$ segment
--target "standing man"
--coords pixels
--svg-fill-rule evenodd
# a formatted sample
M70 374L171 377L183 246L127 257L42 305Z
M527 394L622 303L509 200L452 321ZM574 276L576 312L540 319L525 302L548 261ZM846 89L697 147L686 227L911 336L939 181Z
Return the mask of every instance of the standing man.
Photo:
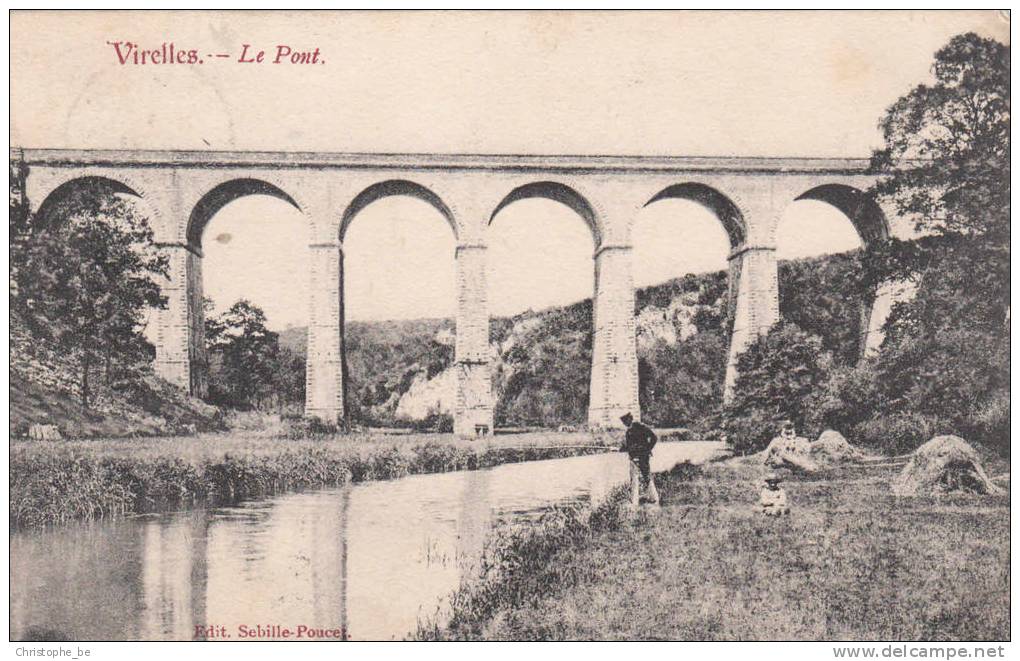
M636 506L642 502L641 491L645 492L645 502L657 504L659 499L656 487L650 471L650 458L654 447L657 441L657 437L650 427L634 419L629 412L619 418L627 428L624 443L620 450L628 453L630 462L631 503Z

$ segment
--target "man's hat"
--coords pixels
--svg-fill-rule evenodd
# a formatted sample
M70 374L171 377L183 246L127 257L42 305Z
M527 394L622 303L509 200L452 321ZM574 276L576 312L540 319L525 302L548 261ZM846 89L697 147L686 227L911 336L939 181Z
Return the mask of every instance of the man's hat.
M629 425L633 420L633 416L629 411L622 416L621 415L620 419L625 425Z
M764 480L766 483L773 484L781 482L783 478L778 474L773 472L765 475Z

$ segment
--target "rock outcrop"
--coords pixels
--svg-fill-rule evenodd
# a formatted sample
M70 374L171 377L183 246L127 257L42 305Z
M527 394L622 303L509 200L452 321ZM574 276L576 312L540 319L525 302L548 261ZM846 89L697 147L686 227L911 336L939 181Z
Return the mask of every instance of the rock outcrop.
M699 311L706 309L713 309L714 305L705 305L698 302L699 292L684 292L676 297L666 306L647 305L638 312L635 321L638 351L646 350L661 341L671 346L688 339L698 332L695 319Z
M407 391L401 396L397 404L395 414L398 419L410 421L420 421L437 414L446 415L453 415L456 395L456 373L454 367L449 367L430 379L424 373L420 373L415 377Z

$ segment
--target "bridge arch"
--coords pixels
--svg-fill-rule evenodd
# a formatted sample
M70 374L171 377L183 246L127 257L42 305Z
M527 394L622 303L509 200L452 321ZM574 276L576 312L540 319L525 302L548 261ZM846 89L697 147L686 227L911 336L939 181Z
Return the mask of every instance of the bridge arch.
M731 245L731 249L735 249L744 244L747 237L747 226L742 213L733 201L728 197L716 189L705 184L694 182L686 182L667 186L647 201L643 207L647 207L656 202L667 199L679 199L694 202L708 209L717 217L727 234Z
M537 290L557 294L560 300L542 302L561 309L563 322L571 330L569 342L559 349L569 360L572 368L556 376L528 369L512 372L504 387L500 417L503 424L550 424L555 419L595 426L617 425L616 418L627 410L637 414L636 381L633 398L628 396L630 360L625 340L633 323L633 295L630 278L630 246L609 242L601 224L605 216L583 191L559 180L539 180L519 184L501 199L488 218L489 250L501 250L500 263L490 265L494 277L502 270L501 281L515 286L498 290L511 297L510 291L528 290L532 302ZM559 212L580 218L588 230L587 234L571 221L570 228L558 223L555 236L535 234L535 213L519 219L528 231L510 230L506 236L513 244L499 247L500 230L493 227L498 215L513 204L530 198L555 202ZM590 237L592 252L578 250L585 234ZM517 258L525 250L532 254L526 265ZM529 287L520 287L520 278L529 278ZM545 394L537 398L526 396L526 392ZM517 265L498 269L507 263ZM523 303L518 295L515 305Z
M563 204L579 215L589 228L596 250L601 244L601 235L598 224L598 217L594 208L584 196L572 187L556 181L538 181L516 187L499 202L489 217L488 224L491 225L495 218L504 208L517 201L525 199L536 198L546 199Z
M407 196L426 202L442 215L452 230L455 238L459 238L460 232L453 213L445 202L434 192L429 188L414 181L402 179L395 179L379 182L369 186L360 192L351 202L343 212L339 228L339 241L343 242L350 225L355 217L369 205L383 198L393 196Z
M841 224L842 228L833 226L823 235L829 248L812 254L837 253L843 250L852 250L855 246L854 235L865 249L890 238L890 228L884 212L871 195L851 185L839 183L825 183L813 187L796 197L793 202L804 201L821 202L839 213L828 212L833 218L832 222ZM853 362L864 356L876 338L881 336L874 327L877 292L863 292L856 313L851 308L838 323L828 325L828 327L852 329L846 338L831 342L830 349L842 360ZM807 294L804 288L784 284L783 280L792 276L787 275L779 283L782 316L796 315L795 311L802 309L792 298ZM788 240L796 230L790 228L780 235L780 224L796 221L791 217L776 225L776 246L781 249L782 235ZM807 274L794 264L787 264L784 268L803 277ZM798 321L807 327L821 322L816 319L803 318ZM830 268L849 258L848 253L842 257L834 254L835 263L830 262ZM805 226L798 229L804 231L813 218L803 217L798 219ZM852 259L842 268L851 268ZM845 297L856 298L847 292ZM803 245L811 245L809 238ZM818 241L822 242L822 235L818 235ZM786 259L793 259L789 252ZM825 213L824 207L818 212ZM853 229L846 225L847 220Z
M842 212L852 223L865 246L888 239L890 234L889 225L884 213L873 197L855 187L843 184L823 184L810 189L797 197L794 201L810 200L825 202Z
M409 313L420 317L447 316L436 311L455 301L456 272L462 257L457 247L462 232L452 209L431 187L410 179L385 179L360 188L347 189L354 194L332 219L328 241L312 245L312 328L310 332L306 410L323 411L330 418L339 417L368 425L367 407L382 403L374 399L381 383L371 371L348 369L347 346L350 319L404 319ZM456 341L460 343L465 332L460 314L456 314ZM367 210L365 222L355 220ZM461 401L442 402L457 407ZM445 222L452 234L440 227ZM330 362L332 369L319 368ZM314 359L328 355L328 361ZM410 305L405 297L414 298Z
M228 204L242 197L253 195L265 195L285 201L300 212L301 208L291 196L274 184L258 178L237 178L220 183L204 194L198 201L193 208L188 221L185 238L188 246L195 250L200 250L205 228L213 217Z
M750 280L744 273L742 252L748 245L749 229L743 211L729 196L713 185L682 179L661 188L646 200L630 228L631 242L639 259L635 269L635 278L645 288L678 277L688 278L695 275L723 271L726 275L724 284L702 279L703 294L714 295L713 290L718 286L724 286L725 306L717 311L706 308L700 309L697 324L699 333L689 334L670 315L670 306L661 303L642 306L642 316L664 322L667 328L676 332L675 340L677 351L698 352L703 359L718 359L720 369L725 365L732 340L742 280ZM635 329L638 360L638 387L641 406L655 423L675 424L679 421L669 417L675 413L659 399L674 388L678 376L668 363L657 365L657 335L645 335L640 326ZM692 203L701 209L651 209L668 200ZM719 369L718 384L720 398L725 394L726 370ZM696 249L687 248L686 243L695 227L698 232ZM639 272L638 267L656 274L654 281ZM687 223L678 222L673 214L686 214ZM719 331L712 330L715 324L719 325ZM656 408L660 417L653 415Z
M36 209L36 218L42 221L46 221L67 197L77 191L93 192L97 195L106 192L136 198L143 206L153 231L155 231L155 220L142 193L132 186L118 179L102 175L84 175L66 180L48 192L45 197Z
M170 287L163 291L170 298L182 297L184 305L171 306L164 324L164 332L174 336L169 345L184 345L185 349L170 353L164 360L168 365L161 368L161 372L175 375L174 380L188 382L192 394L204 398L208 392L208 375L209 363L205 343L205 298L203 237L207 227L216 215L232 202L248 196L267 196L281 200L300 212L301 208L294 198L276 184L257 177L237 177L220 182L201 195L192 208L185 228L184 243L165 244L165 250L169 253L171 272L183 273L183 277L172 277ZM161 359L157 354L157 366Z

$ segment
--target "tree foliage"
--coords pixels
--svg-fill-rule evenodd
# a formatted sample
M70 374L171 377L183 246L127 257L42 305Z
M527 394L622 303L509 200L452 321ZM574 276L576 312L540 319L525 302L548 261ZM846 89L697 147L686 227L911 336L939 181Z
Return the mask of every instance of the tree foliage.
M303 404L305 369L304 357L291 350L281 347L278 334L268 329L266 317L262 309L242 298L218 317L207 313L205 322L206 348L209 358L209 391L207 397L211 403L241 410L266 410L273 407L279 409L289 404ZM211 305L207 300L205 308L211 313Z
M644 421L659 426L691 426L713 413L721 398L729 343L721 330L704 330L673 345L661 340L639 357L640 405Z
M756 452L764 448L770 439L778 434L784 419L793 420L799 429L806 432L817 432L817 419L814 414L822 396L832 363L831 356L823 350L821 340L787 321L781 321L768 332L757 339L739 357L737 363L738 377L734 386L733 397L723 412L723 428L731 445L740 453Z
M810 334L817 336L821 341L823 349L830 353L839 365L854 364L861 353L862 307L866 302L860 251L829 255L823 258L781 262L779 269L780 290L779 294L780 316Z
M901 216L913 219L919 229L946 234L990 234L1002 240L1004 229L1008 234L1010 93L1009 88L1009 46L969 33L955 37L936 53L933 66L934 84L920 84L892 105L880 123L886 147L874 154L873 162L877 170L885 175L874 190L878 195L893 202Z
M882 176L872 193L894 206L900 216L914 220L916 228L928 236L909 251L871 256L871 267L886 276L910 277L921 284L916 301L897 310L889 324L893 340L942 329L963 327L1004 332L1009 300L1009 200L1010 186L1009 131L1010 124L1009 47L971 33L955 37L935 54L934 85L919 85L889 108L881 123L886 147L874 154L873 165Z
M919 85L891 106L880 123L886 144L872 159L880 178L872 192L913 223L923 236L914 242L892 241L870 248L863 258L864 273L872 281L909 280L917 284L915 297L895 305L885 325L886 336L879 356L847 373L835 374L826 392L825 415L839 424L854 425L860 437L898 452L925 440L925 434L935 431L957 433L1008 452L1009 398L1009 136L1010 110L1008 46L971 34L957 36L935 54L934 84Z
M454 337L452 320L413 320L365 322L348 322L345 327L345 371L348 414L352 422L363 425L384 426L399 426L407 422L396 417L396 412L400 399L418 376L433 377L452 365L454 356Z
M591 301L541 314L541 324L525 329L511 344L503 356L502 373L497 376L496 404L494 415L496 425L519 426L555 426L559 424L585 424L590 392L589 386L592 360Z
M131 199L98 181L60 191L41 213L29 216L23 207L12 208L11 220L12 246L12 305L34 333L77 358L80 366L80 385L82 405L89 407L92 371L101 366L108 384L115 379L118 370L128 369L140 360L152 358L152 348L141 333L148 310L166 305L157 280L167 275L167 261L154 243L152 230Z

